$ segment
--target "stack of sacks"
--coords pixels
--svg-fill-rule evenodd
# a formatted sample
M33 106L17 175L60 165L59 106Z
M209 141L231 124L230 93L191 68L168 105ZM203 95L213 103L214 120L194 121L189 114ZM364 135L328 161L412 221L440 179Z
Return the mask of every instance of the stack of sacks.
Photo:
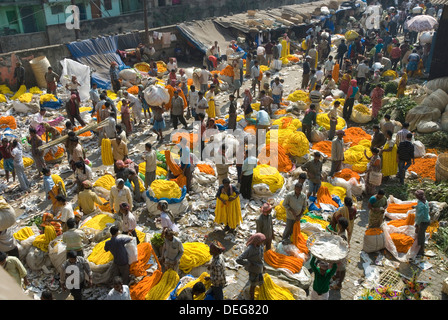
M212 163L208 164L209 163L198 163L195 168L193 172L193 177L199 184L204 185L208 185L212 184L217 180L216 173L215 169Z
M188 206L188 202L185 197L187 192L186 191L186 185L182 188L179 187L176 182L169 180L163 180L160 179L153 181L146 192L144 192L146 204L148 211L149 215L156 215L161 213L157 208L157 205L160 200L166 200L168 203L168 207L175 216L182 212L186 210Z

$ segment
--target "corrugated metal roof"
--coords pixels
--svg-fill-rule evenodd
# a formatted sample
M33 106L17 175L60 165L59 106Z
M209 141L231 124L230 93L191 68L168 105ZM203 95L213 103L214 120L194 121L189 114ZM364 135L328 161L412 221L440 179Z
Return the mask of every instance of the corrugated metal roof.
M431 0L431 4L436 5L448 5L448 0Z

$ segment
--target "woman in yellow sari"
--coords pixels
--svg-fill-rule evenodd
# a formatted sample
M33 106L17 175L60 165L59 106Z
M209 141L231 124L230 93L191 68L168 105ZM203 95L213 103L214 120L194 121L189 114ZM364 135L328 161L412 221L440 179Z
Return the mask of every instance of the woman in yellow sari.
M206 94L205 97L208 103L208 107L206 111L208 116L208 118L215 118L216 116L215 96L215 86L213 85L211 85L209 90Z
M404 91L405 93L408 77L406 71L402 76L398 84L398 88L396 97L399 98L404 96Z
M223 184L219 188L216 197L215 219L214 221L219 224L223 223L225 227L224 231L229 232L235 234L235 229L242 221L241 208L239 195L240 193L234 186L230 184L230 180L227 178L223 178Z
M391 131L387 131L386 134L387 141L382 150L382 160L383 158L382 166L382 170L383 178L398 174L397 173L398 168L397 157L397 146L395 142L392 138L393 133Z
M281 41L282 49L281 54L281 58L287 57L290 53L290 43L289 38L286 33L283 35L283 39Z

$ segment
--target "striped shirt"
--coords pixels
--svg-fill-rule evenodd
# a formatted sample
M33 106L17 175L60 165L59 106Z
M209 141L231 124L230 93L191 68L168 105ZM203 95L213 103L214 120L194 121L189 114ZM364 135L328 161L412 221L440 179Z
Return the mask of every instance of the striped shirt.
M399 131L398 131L396 135L397 145L401 144L399 143L405 141L406 141L408 132L409 133L412 133L407 129L404 128Z

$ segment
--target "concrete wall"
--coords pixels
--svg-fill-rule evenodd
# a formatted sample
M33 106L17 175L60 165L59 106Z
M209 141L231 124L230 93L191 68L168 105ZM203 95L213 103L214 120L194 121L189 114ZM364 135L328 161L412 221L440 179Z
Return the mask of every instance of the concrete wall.
M40 56L46 56L50 63L56 73L61 74L62 70L60 61L66 58L71 58L70 52L65 44L57 44L55 45L38 47L31 49L25 49L3 54L0 54L0 84L7 84L12 90L16 90L15 81L13 78L13 74L16 62L21 61L26 71L26 86L29 88L36 85L36 81L32 70L29 61L34 58ZM155 40L156 41L152 44L157 53L155 57L158 60L158 55L164 50L169 56L173 54L177 42L172 42L169 47L164 47L161 41ZM153 31L174 33L179 41L184 41L174 25L149 30L152 35ZM144 31L138 31L141 41L144 37Z
M170 25L186 21L197 20L244 12L248 10L258 9L262 10L271 7L276 7L298 3L312 2L308 0L278 0L274 3L270 0L217 0L213 2L206 0L195 0L183 1L188 3L179 5L159 7L155 7L157 0L149 1L148 18L149 28L153 28ZM102 35L114 33L120 33L144 29L144 22L143 11L127 14L116 17L109 17L105 18L81 21L80 28L80 39L86 39ZM47 26L46 35L46 42L41 42L41 46L72 42L76 40L75 31L66 28L64 24L52 24ZM8 42L10 38L4 38L0 37L1 48L1 52L7 52L24 49L33 48L35 45L32 38L37 34L23 36L29 36L30 41L11 42L11 46L7 43L3 46L3 42ZM113 0L114 11L119 0ZM90 6L86 6L86 11L89 15ZM39 40L44 41L45 38L41 35Z

